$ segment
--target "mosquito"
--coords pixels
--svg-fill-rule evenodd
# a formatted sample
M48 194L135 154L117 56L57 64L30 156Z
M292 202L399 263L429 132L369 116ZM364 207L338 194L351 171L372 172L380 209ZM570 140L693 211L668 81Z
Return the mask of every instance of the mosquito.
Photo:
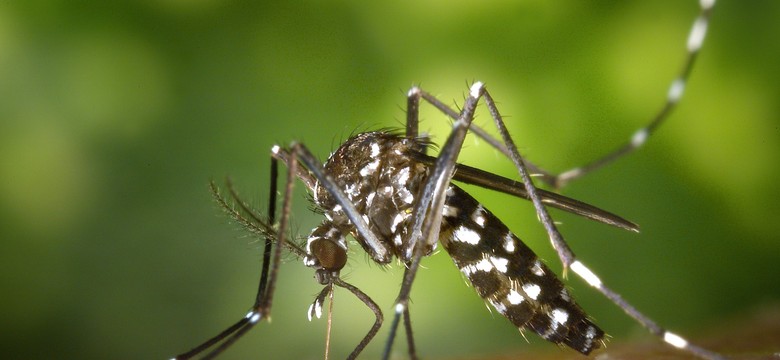
M346 289L374 313L375 322L347 358L355 359L374 338L384 321L382 310L367 294L341 278L340 272L346 266L350 236L376 264L387 265L395 260L404 265L404 276L395 305L382 358L389 358L399 326L403 324L410 358L417 359L408 300L421 262L441 244L481 297L520 330L530 330L549 341L587 355L604 345L605 334L576 302L556 275L498 218L454 182L472 184L531 201L563 266L564 274L571 270L665 343L703 359L725 359L722 355L696 345L658 325L605 285L596 274L577 258L563 238L546 208L553 207L629 231L638 231L637 225L619 216L580 201L537 188L532 180L532 174L548 185L559 188L641 147L678 103L705 37L714 0L699 0L700 10L687 39L687 55L681 71L671 84L664 105L649 124L635 132L623 146L585 166L554 174L530 163L521 156L490 93L482 82L473 83L459 111L455 110L419 87L412 87L407 94L406 128L402 131L381 130L356 134L343 143L323 164L303 144L295 142L288 147L274 146L271 151L271 183L267 216L261 216L243 201L231 185L227 186L232 202L212 183L211 189L216 200L231 218L265 240L259 288L252 309L234 324L209 340L176 358L185 359L204 354L204 358L212 358L222 353L257 324L270 316L283 250L292 253L315 271L315 280L324 287L309 308L309 317L320 317L326 300L336 288ZM465 136L471 131L512 160L520 179L514 180L458 163L458 158ZM311 194L314 205L325 219L313 229L302 246L287 240L293 187L298 178ZM436 156L427 155L432 141L419 133L419 108L424 101L453 119L452 129ZM484 102L501 138L494 138L472 122L477 105ZM276 198L280 163L287 167L280 219L276 222Z

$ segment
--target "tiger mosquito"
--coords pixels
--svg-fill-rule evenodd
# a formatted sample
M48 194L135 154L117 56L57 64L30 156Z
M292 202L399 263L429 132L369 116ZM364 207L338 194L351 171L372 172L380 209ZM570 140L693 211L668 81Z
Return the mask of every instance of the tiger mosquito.
M639 231L636 225L616 215L571 198L537 188L531 179L531 173L545 184L559 188L641 147L679 102L696 58L705 38L714 0L699 0L700 10L687 39L687 54L682 69L670 86L665 103L649 124L635 132L626 144L587 165L555 174L531 164L521 156L507 130L493 98L481 82L474 82L460 111L456 111L416 86L407 93L407 120L404 134L386 130L361 133L351 137L330 155L324 166L302 143L293 143L289 148L272 147L271 183L267 218L260 216L241 199L228 182L228 188L235 207L212 182L211 189L216 200L231 217L251 232L265 239L260 281L254 304L245 317L209 340L176 358L188 359L206 352L203 358L213 358L224 351L259 322L269 318L283 249L292 253L315 271L315 279L324 287L309 308L309 318L321 316L325 300L337 286L349 290L375 314L375 323L347 358L355 359L376 335L384 319L380 308L367 294L339 277L347 262L348 236L352 236L373 261L384 266L395 258L405 266L403 281L396 302L389 335L382 357L388 359L400 322L404 323L410 358L417 358L408 305L411 288L422 259L433 253L439 241L482 298L521 330L529 329L548 341L569 347L585 355L603 346L605 334L573 299L562 282L505 224L451 180L477 185L531 201L566 272L571 270L664 342L703 359L725 359L722 355L698 346L656 324L606 286L595 273L576 257L558 230L546 207L553 207L630 231ZM458 163L457 159L465 137L469 131L482 138L512 160L521 180L516 181ZM296 178L304 183L313 196L314 205L326 219L310 233L304 248L286 240L293 187ZM454 120L453 128L437 157L426 155L431 142L417 130L420 102L425 101ZM497 140L471 122L480 99L485 103L501 137ZM287 178L282 201L280 221L275 224L278 169L279 161L287 166Z

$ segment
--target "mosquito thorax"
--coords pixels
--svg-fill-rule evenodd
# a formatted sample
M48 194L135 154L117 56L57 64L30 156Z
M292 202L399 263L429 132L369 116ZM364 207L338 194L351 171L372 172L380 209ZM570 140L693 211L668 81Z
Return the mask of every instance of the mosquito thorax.
M322 186L315 186L314 199L317 206L321 208L326 219L313 233L322 233L322 228L337 228L341 234L352 234L361 246L377 263L384 264L389 263L394 255L407 262L412 254L404 254L402 250L407 239L408 227L416 197L428 174L428 168L423 164L415 161L408 155L412 151L419 151L427 145L425 141L401 136L385 131L376 131L357 134L346 141L329 157L324 166L325 170L341 188L360 214L369 227L379 237L380 245L390 257L381 257L366 242L346 216L342 208ZM434 251L432 247L424 251L426 255Z

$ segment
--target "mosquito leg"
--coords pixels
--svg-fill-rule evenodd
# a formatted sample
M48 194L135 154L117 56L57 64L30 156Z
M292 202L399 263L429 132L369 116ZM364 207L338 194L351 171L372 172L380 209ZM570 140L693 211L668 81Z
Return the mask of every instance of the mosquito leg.
M486 104L506 146L510 152L510 157L518 171L530 199L534 205L541 222L546 230L554 248L558 254L564 266L564 274L574 260L574 255L568 245L563 239L553 221L542 202L541 198L538 194L522 158L508 132L500 114L490 94L485 90L483 95L485 99Z
M668 344L674 347L691 353L699 358L716 360L727 359L722 355L700 347L689 342L675 333L670 332L664 329L639 311L625 300L618 294L604 285L597 275L594 273L579 260L575 260L571 265L571 270L623 310L627 314L649 330L649 332L658 337Z
M248 315L214 337L208 340L202 344L185 353L176 356L176 359L188 359L198 354L239 330L247 324L251 317ZM257 308L265 294L268 277L271 253L272 239L266 236L263 257L263 262L259 284L255 302L252 308ZM269 223L273 224L275 219L276 201L278 170L278 163L276 159L272 159L271 166L271 182L269 200ZM247 208L239 199L228 179L228 186L232 195L239 203L243 210L249 212L252 217L257 216ZM212 190L217 196L216 186L211 182ZM220 201L226 205L226 202Z
M464 104L463 109L453 125L453 130L448 137L426 182L418 195L418 200L412 211L411 237L403 250L403 256L410 260L396 301L394 317L391 323L391 328L383 358L388 359L401 317L406 312L411 288L413 282L423 254L423 249L437 241L441 222L441 214L446 196L446 189L453 175L456 162L466 135L473 119L475 109L482 92L482 83L478 82L472 85L469 95ZM427 100L426 93L420 91L421 96Z
M417 358L416 350L411 323L411 317L407 306L403 314L403 319L407 336L407 344L409 356L410 360L416 360Z
M389 359L396 334L398 327L398 323L401 318L398 314L399 314L399 305L397 304L395 308L395 315L391 321L390 328L387 341L386 341L384 350L383 351L381 359L385 360ZM401 306L400 313L403 313L405 309L405 306Z
M263 255L263 265L257 294L253 308L257 308L261 305L267 289L268 277L271 259L272 242L270 238L266 237ZM278 161L272 158L271 164L270 175L269 201L268 212L269 223L274 225L276 213L276 203L278 172ZM288 178L288 182L292 182L292 178ZM276 248L281 249L281 245ZM283 233L279 233L283 237Z
M661 108L647 125L635 131L628 141L614 150L583 166L573 168L557 174L544 169L526 161L526 166L543 182L556 188L562 188L570 182L586 175L640 148L661 124L667 119L682 97L696 59L705 40L710 19L715 0L699 0L700 12L690 29L686 44L686 56L680 71L669 87L666 99ZM512 157L508 149L500 142L476 125L471 125L471 131L507 156ZM420 96L453 119L457 119L458 113L431 95L423 92Z
M404 325L407 336L407 342L409 358L413 360L417 359L416 348L414 341L413 333L411 325L411 319L408 306L403 308L403 317ZM392 345L398 326L399 316L394 316L390 331L391 333L383 351L383 359L388 359L392 350ZM406 273L409 271L409 267L407 267L403 276L406 277Z
M511 153L511 157L521 177L529 196L535 207L540 220L547 231L550 239L564 267L564 275L568 268L609 299L653 334L659 337L665 342L675 347L689 352L699 357L707 359L726 359L722 355L715 353L692 344L678 335L667 331L662 328L627 302L618 294L605 286L599 278L593 272L577 259L561 235L543 203L530 177L517 148L507 130L494 101L488 92L484 90L483 97L502 138Z
M278 160L271 158L269 198L268 213L269 224L274 224L276 216L276 200L278 184L277 185L278 175ZM259 305L260 300L263 296L265 292L269 267L271 256L271 248L272 244L271 239L266 238L263 256L263 267L255 305ZM293 182L292 179L288 173L288 182ZM279 233L281 237L284 237L283 233ZM277 246L280 250L283 246Z
M271 268L267 287L264 295L257 304L257 308L265 312L264 316L268 317L270 314L275 287L281 262L282 249L286 240L286 235L292 203L292 196L298 165L297 161L292 161L287 166L287 175L282 206L282 210L277 239L278 243L273 254L273 262ZM269 209L276 206L273 203L269 207ZM273 160L271 164L277 164ZM274 171L272 169L272 177ZM277 166L272 165L272 168ZM276 199L274 194L273 199Z
M375 322L367 333L358 345L348 357L348 359L355 359L370 342L377 333L383 322L383 315L379 307L371 298L356 287L350 284L345 282L339 278L333 278L333 284L346 289L350 291L368 307L375 315Z
M611 152L581 167L574 168L552 176L554 186L559 188L564 186L568 183L610 163L628 154L641 147L659 126L666 120L681 98L695 61L705 38L712 10L715 0L700 0L700 13L694 22L688 36L686 46L686 57L681 70L675 79L671 82L665 102L649 124L635 131L630 140Z
M228 330L235 328L231 333L223 332L226 333L223 337L229 335L226 339L204 357L204 359L211 359L217 356L223 352L250 330L261 320L269 317L272 305L272 300L281 260L281 251L284 246L286 233L290 214L292 193L294 185L295 174L297 173L297 162L293 161L287 164L288 171L287 174L286 186L283 199L282 210L277 237L277 245L272 256L273 262L268 271L268 267L264 264L263 272L267 274L267 285L260 288L256 302L251 311L241 320ZM264 276L261 273L261 283ZM275 194L271 197L275 200Z
M248 322L247 318L243 318L237 322L217 335L208 340L187 352L178 355L173 358L177 360L190 359L204 351L220 341L226 337L234 333Z
M540 179L546 183L557 188L562 188L570 182L586 175L640 148L654 132L670 115L683 95L686 84L690 76L693 66L705 39L715 0L699 0L700 11L691 28L686 43L686 56L681 69L677 76L670 84L664 104L647 125L636 130L627 142L608 153L583 166L570 169L556 174L534 166L530 166L535 173L540 174Z
M421 89L415 86L410 89L407 94L407 105L406 112L407 116L406 127L406 138L417 138L419 134L419 108L421 93Z
M445 114L453 120L457 120L460 114L444 103L432 95L417 88L413 88L410 92L410 98L413 94L418 98L422 98L427 102ZM489 134L476 124L471 124L469 130L476 135L484 140L491 146L503 153L505 156L510 157L510 152L502 142ZM552 184L555 177L545 170L538 167L531 163L526 161L526 165L536 174L540 175L542 180L551 184ZM414 120L417 121L416 117Z

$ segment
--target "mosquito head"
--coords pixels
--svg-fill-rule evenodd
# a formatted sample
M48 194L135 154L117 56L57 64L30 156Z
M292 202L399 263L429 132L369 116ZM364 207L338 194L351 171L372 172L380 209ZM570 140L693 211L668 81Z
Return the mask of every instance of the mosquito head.
M330 279L337 277L341 269L343 269L347 261L347 252L346 241L342 232L329 221L325 221L313 230L307 241L306 252L304 259L304 264L316 270L315 277L319 283L324 285L330 282Z

